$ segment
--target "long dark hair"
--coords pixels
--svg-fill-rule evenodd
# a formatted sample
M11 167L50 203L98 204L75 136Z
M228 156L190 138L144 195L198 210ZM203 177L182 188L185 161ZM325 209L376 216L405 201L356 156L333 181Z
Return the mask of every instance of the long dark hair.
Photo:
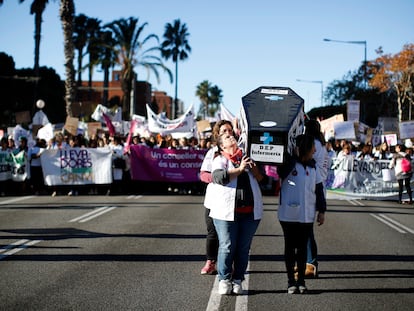
M298 153L298 158L301 159L308 153L311 151L314 145L314 137L310 135L306 134L301 134L296 137L296 145Z
M305 134L307 134L320 141L322 145L325 145L326 143L323 133L321 132L321 128L320 124L317 120L313 119L309 119L305 124Z

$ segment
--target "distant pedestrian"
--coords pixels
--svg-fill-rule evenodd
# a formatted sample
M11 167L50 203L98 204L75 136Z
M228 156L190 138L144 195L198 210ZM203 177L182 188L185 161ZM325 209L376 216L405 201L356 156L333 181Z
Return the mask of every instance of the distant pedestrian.
M399 204L403 204L402 197L405 184L405 186L409 200L409 204L413 204L412 196L412 192L410 184L412 175L413 174L410 155L404 152L405 147L401 144L397 144L395 147L395 152L391 161L388 168L394 168L396 177L398 184L399 188L398 195L398 200Z

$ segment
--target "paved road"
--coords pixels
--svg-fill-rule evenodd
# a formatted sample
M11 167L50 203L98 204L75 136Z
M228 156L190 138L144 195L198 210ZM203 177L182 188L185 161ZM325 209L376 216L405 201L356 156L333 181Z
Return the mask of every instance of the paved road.
M283 238L280 226L276 220L277 200L273 197L265 197L265 213L252 247L248 275L244 284L246 295L221 297L216 294L217 276L201 276L199 272L204 261L205 245L205 227L203 220L202 196L144 196L8 197L0 199L0 310L230 310L412 310L414 305L414 207L381 201L364 201L329 199L326 224L316 229L320 258L320 278L307 281L309 295L286 295L286 278L283 260Z

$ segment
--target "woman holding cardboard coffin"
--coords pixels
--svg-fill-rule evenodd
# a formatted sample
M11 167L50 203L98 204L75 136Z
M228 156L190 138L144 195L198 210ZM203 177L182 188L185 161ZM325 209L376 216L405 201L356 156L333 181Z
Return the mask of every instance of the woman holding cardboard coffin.
M278 212L278 217L284 233L285 245L285 249L284 254L288 280L288 293L293 294L298 292L302 294L307 291L305 284L305 273L307 257L307 243L312 231L314 221L316 216L319 225L324 224L324 213L326 209L326 199L325 201L322 179L316 167L313 155L315 152L315 146L314 137L304 134L296 137L296 150L297 154L292 157L287 157L286 163L280 167L279 174L282 181L280 196L280 202ZM295 280L295 263L298 269L297 280Z
M219 294L243 294L242 283L247 268L249 252L252 240L260 221L263 211L262 198L258 181L265 181L265 177L249 157L243 156L242 151L238 146L235 137L231 134L225 133L217 138L217 144L220 154L213 159L212 172L213 183L209 185L205 198L205 206L210 209L210 215L213 219L219 240L218 262Z
M233 126L231 122L227 120L220 120L214 125L212 133L212 139L215 147L210 148L206 154L202 163L200 170L200 180L205 183L209 185L206 186L209 187L212 182L212 165L214 158L215 154L218 153L218 147L216 146L216 142L219 136L224 134L233 135ZM213 274L217 273L216 265L218 252L218 238L216 230L214 225L213 220L210 216L210 210L207 208L205 208L205 221L207 230L206 245L206 255L207 259L205 264L201 270L201 274L204 275Z

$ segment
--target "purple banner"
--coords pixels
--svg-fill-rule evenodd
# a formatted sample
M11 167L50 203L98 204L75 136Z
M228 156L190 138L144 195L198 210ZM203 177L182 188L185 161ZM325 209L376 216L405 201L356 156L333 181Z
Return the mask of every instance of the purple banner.
M131 145L131 178L134 180L149 181L172 182L195 182L199 181L199 173L201 165L207 150L178 150L163 148L152 148L142 145Z

